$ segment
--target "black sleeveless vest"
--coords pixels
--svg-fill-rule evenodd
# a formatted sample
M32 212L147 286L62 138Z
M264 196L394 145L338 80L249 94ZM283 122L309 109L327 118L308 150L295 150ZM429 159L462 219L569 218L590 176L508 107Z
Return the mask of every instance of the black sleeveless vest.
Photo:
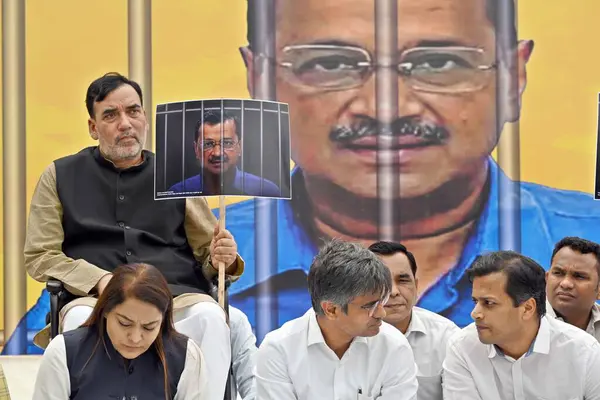
M69 372L71 393L70 400L92 400L96 399L135 400L165 400L164 376L162 366L158 355L152 347L134 360L130 360L126 369L124 359L116 350L105 332L104 336L105 348L101 340L92 357L92 352L99 338L95 328L84 327L63 333L66 349L67 365ZM179 381L185 366L188 337L178 335L171 338L163 337L168 373L170 398L173 399L176 394Z
M185 213L185 199L154 200L154 154L144 150L143 164L123 170L118 169L103 157L97 147L88 147L77 153L55 161L57 191L63 210L63 222L64 238L62 251L70 258L85 260L110 272L122 264L138 262L148 263L158 268L164 275L174 296L186 293L208 293L209 285L187 241L184 227Z

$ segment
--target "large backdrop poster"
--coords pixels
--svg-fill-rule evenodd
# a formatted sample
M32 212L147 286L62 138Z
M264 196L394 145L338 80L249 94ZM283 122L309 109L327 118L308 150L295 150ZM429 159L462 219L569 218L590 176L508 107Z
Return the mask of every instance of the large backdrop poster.
M152 97L155 105L197 98L254 98L287 103L290 109L292 200L228 198L227 225L235 237L247 266L243 277L230 288L230 303L247 314L260 342L266 333L310 308L305 275L323 237L339 236L367 244L381 237L402 241L418 257L419 305L450 318L462 327L469 323L472 304L465 269L479 252L503 248L518 249L548 268L553 244L564 236L575 235L600 242L600 202L594 201L597 95L600 90L599 53L593 50L600 35L600 1L574 2L567 7L561 0L530 0L518 2L518 18L511 13L509 0L398 0L396 40L378 46L374 37L391 24L375 21L374 2L359 0L279 0L270 39L263 37L255 22L264 17L254 1L228 0L212 1L152 1ZM88 136L83 102L86 86L96 77L113 70L127 72L127 4L121 0L97 2L31 0L27 2L27 184L29 197L43 169L53 160L92 144ZM43 284L29 280L27 290L28 312L20 325L29 335L43 327L49 304ZM393 75L378 62L394 47L399 50ZM385 151L395 154L388 169L379 168ZM373 138L383 133L391 137L384 148ZM218 198L208 199L218 215ZM23 352L41 352L30 344Z

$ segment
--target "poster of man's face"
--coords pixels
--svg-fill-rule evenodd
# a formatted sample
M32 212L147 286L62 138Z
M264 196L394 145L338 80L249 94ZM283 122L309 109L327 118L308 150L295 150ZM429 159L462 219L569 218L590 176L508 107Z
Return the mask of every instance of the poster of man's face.
M291 197L289 120L287 104L265 101L229 99L209 99L157 105L156 117L156 136L157 158L155 180L156 190L155 199L161 199L203 196L249 196L286 199Z
M400 242L416 255L419 306L440 313L462 326L472 323L470 283L465 272L477 255L490 250L519 250L547 267L554 243L570 233L598 241L598 233L588 228L576 209L597 207L592 196L519 181L519 123L527 79L527 67L534 50L533 41L517 37L516 6L511 0L304 0L247 1L248 45L239 47L247 74L248 91L252 97L289 103L293 162L292 184L295 195L291 202L273 204L272 220L257 212L264 204L229 206L227 215L245 222L228 226L240 243L240 254L247 260L246 272L232 292L231 303L243 309L257 326L258 337L289 319L299 317L311 303L305 292L305 275L322 242L336 236L368 246L379 239ZM540 226L553 226L540 233ZM248 231L252 217L254 232Z

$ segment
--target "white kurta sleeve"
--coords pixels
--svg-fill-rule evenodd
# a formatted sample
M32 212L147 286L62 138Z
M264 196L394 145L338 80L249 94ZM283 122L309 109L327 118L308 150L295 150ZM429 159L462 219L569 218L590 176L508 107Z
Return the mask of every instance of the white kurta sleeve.
M50 342L43 355L34 386L33 400L68 400L70 396L70 381L69 372L67 367L66 348L63 335L58 335Z
M205 360L200 349L193 340L188 339L185 366L179 381L176 394L173 400L205 400L209 398L207 373Z

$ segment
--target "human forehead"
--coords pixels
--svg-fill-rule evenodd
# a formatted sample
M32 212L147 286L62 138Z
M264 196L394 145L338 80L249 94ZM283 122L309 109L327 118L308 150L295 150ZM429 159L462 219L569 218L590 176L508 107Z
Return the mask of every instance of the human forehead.
M372 50L375 42L375 11L374 2L361 0L305 0L301 1L277 0L277 46L280 48L287 45L325 42L333 40L356 45ZM445 41L467 46L486 47L492 52L495 47L494 27L486 14L486 0L398 0L398 44L400 49L413 47L424 41Z
M500 272L496 272L484 276L474 277L473 282L472 296L475 298L484 297L493 297L500 300L505 300L510 298L506 292L507 278L506 273Z
M101 101L97 101L93 104L96 111L101 111L106 109L113 108L120 110L137 105L141 106L141 100L139 95L133 87L127 84L123 84L111 92Z
M204 124L203 129L204 139L216 140L220 140L222 132L224 138L236 138L235 122L232 120L228 120L221 124Z
M121 318L132 322L139 323L143 325L152 323L162 319L162 313L157 307L152 304L133 298L128 298L122 303L116 306L113 310L114 315Z
M351 302L352 303L360 305L376 302L381 300L384 298L383 293L373 293L371 294L365 294L358 296L354 297Z
M552 267L559 267L563 269L568 269L572 270L589 272L598 271L598 263L595 255L591 253L583 254L566 246L558 251L553 258L552 263Z
M393 276L405 274L412 274L410 262L406 254L399 252L389 255L379 255L379 256L387 267L389 268Z

